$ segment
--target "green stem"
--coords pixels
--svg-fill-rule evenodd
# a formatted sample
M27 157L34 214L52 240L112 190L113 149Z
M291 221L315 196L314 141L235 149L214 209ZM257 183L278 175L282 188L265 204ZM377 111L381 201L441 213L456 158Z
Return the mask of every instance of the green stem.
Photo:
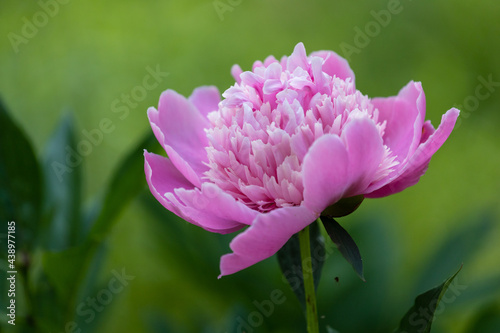
M299 232L299 239L301 255L301 259L305 293L306 307L307 329L308 333L319 333L316 298L313 273L311 255L310 245L309 226Z

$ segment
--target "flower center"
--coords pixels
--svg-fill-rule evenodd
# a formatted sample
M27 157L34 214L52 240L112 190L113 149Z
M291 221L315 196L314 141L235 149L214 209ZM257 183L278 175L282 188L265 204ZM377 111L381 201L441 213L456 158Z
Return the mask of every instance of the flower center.
M303 199L302 163L309 148L315 140L325 134L335 134L340 136L345 125L354 118L372 118L383 137L385 124L378 121L378 110L373 107L369 98L361 94L355 87L350 78L345 80L325 74L321 69L323 59L310 56L307 68L297 67L291 72L276 61L264 66L256 66L252 72L245 72L240 75L241 81L224 92L218 110L212 112L208 115L211 125L206 131L209 142L207 149L209 170L205 174L205 179L214 183L237 199L253 209L265 212L281 207L300 205ZM386 157L375 177L379 179L387 174L394 163L394 158L390 158L390 151L386 146Z

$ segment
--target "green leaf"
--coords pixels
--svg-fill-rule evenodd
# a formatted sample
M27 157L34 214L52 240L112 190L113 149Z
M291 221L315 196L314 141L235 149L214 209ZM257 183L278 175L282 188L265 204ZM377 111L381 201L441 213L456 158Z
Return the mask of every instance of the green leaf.
M432 322L436 309L438 308L439 302L454 279L460 271L462 267L460 267L458 271L440 285L416 297L414 304L400 322L400 326L394 333L430 333Z
M25 134L10 117L0 99L0 219L2 227L1 234L7 231L6 222L16 221L16 243L18 252L23 247L32 248L36 237L39 224L41 207L41 185L40 167L31 144ZM0 256L4 256L8 252L3 250Z
M146 187L146 183L143 168L144 163L143 148L152 151L160 150L160 146L152 133L136 147L130 153L118 168L109 185L102 201L98 207L92 207L91 212L86 218L90 222L96 214L97 216L88 236L81 245L59 252L52 253L48 252L43 255L43 265L50 282L54 285L61 300L68 311L65 319L71 321L80 295L86 295L85 291L90 290L100 268L104 254L103 247L103 242L122 211L127 207L128 203L140 193Z
M45 233L43 237L43 247L51 250L62 250L80 243L84 239L85 231L81 221L81 166L84 160L77 152L74 126L72 117L68 114L60 123L46 146L43 167L45 184L44 203L45 219L43 228Z
M104 196L102 203L100 204L101 208L90 232L91 238L99 241L105 237L113 225L115 220L131 200L137 196L146 186L144 170L144 164L143 149L153 152L160 150L161 146L157 141L153 133L149 133L139 144L125 159L115 173Z
M284 277L287 281L296 295L305 310L305 298L300 247L298 234L294 234L288 241L277 253L278 262ZM326 259L325 252L324 240L321 234L319 226L317 222L313 222L310 226L310 242L313 272L315 288L317 289L319 284L322 269L325 259Z
M358 248L356 244L352 238L348 233L337 221L332 218L324 216L320 216L321 220L329 236L344 258L351 264L355 271L362 280L365 281L363 273L363 265L361 256Z
M333 218L341 217L349 215L353 212L360 206L364 199L364 195L360 195L352 197L344 198L340 200L336 203L326 208L321 214L321 215Z

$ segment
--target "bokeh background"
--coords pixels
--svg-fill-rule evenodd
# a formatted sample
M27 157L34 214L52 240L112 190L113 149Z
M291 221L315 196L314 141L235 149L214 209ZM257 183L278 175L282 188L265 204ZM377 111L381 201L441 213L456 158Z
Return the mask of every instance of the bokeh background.
M244 328L249 332L304 332L305 324L300 305L281 276L275 256L235 275L217 279L219 256L228 252L231 236L214 235L188 224L162 208L146 190L141 169L121 180L138 179L140 190L116 198L121 210L111 218L91 256L57 260L57 254L81 243L91 226L82 227L67 243L63 231L92 215L120 165L150 131L145 110L156 105L162 91L171 88L187 96L199 85L215 85L222 92L234 83L229 70L235 62L248 71L255 60L291 54L294 45L302 40L308 52L331 49L348 58L356 76L357 88L371 97L395 95L409 80L422 81L427 101L427 117L437 127L443 113L453 106L463 110L455 131L431 162L430 168L418 185L385 199L366 200L356 213L339 221L357 241L364 259L367 283L360 281L336 251L326 262L318 292L321 327L330 325L342 333L391 332L418 294L442 282L464 264L456 283L439 309L432 332L500 332L500 130L500 2L493 0L464 1L436 0L284 1L214 0L200 1L104 1L51 0L31 1L1 0L0 5L0 95L11 116L29 138L40 161L49 162L60 134L73 128L76 146L106 118L109 127L68 177L80 175L80 195L72 195L73 212L62 214L56 226L45 221L69 204L61 198L52 201L52 216L45 209L39 229L52 228L35 233L30 255L32 273L19 290L17 321L37 332L236 332ZM285 300L268 312L259 308L276 289L283 292ZM43 296L51 281L68 277L52 297ZM128 277L109 292L110 282L125 271ZM153 80L143 83L146 76L154 70L162 72L153 88ZM1 331L16 331L7 323L2 306ZM86 299L99 296L102 301L93 307ZM18 224L17 235L33 233ZM80 269L76 280L67 271ZM142 160L141 150L137 150L134 162ZM8 301L2 289L2 304ZM25 298L32 292L42 296ZM30 310L40 317L29 317Z

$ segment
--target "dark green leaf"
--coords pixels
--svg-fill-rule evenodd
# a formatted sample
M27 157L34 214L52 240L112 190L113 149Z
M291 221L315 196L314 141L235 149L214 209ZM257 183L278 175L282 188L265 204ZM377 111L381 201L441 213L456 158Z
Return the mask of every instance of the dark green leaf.
M40 168L32 146L25 134L10 117L0 100L0 220L2 224L1 233L5 233L7 229L6 222L16 221L16 242L18 251L23 247L32 248L35 241L41 213L41 185ZM2 251L1 256L5 255L8 251Z
M321 216L321 221L322 221L327 232L333 242L345 259L351 264L355 271L362 280L365 281L363 274L363 265L361 256L358 248L356 244L352 238L348 233L337 221L332 218L324 216Z
M77 152L77 144L75 139L73 121L72 117L68 115L61 122L46 146L44 157L44 176L45 182L44 209L46 213L43 239L45 248L56 251L65 249L82 241L85 235L85 231L80 219L81 187L81 166L84 158Z
M401 320L399 328L394 333L430 333L432 322L436 309L438 308L439 302L454 279L460 271L462 267L452 276L445 281L440 285L416 297L414 304Z
M63 303L68 311L65 320L72 320L79 297L90 290L99 270L103 255L103 242L120 213L126 208L128 203L146 187L146 183L143 168L144 163L143 150L156 151L160 147L152 133L127 155L112 179L105 194L102 203L97 207L92 208L92 212L98 212L96 219L85 242L78 246L60 252L52 253L48 252L44 254L43 265L50 282L54 285ZM87 215L87 219L92 219L92 213Z
M117 218L131 200L137 196L146 186L146 182L144 172L144 163L143 150L145 149L151 152L155 152L159 150L160 146L152 132L128 155L115 173L109 185L102 202L100 211L92 227L90 236L96 240L102 240L107 234Z
M336 203L326 208L320 215L327 216L333 218L341 217L349 215L353 212L360 206L364 199L364 195L360 195L352 197L344 198L340 200Z
M288 282L294 292L305 309L305 298L300 247L298 234L294 234L290 239L277 253L277 256L280 267L284 277ZM319 283L323 265L326 258L325 253L324 240L321 234L319 226L316 221L309 226L312 263L312 265L315 287L317 290Z

